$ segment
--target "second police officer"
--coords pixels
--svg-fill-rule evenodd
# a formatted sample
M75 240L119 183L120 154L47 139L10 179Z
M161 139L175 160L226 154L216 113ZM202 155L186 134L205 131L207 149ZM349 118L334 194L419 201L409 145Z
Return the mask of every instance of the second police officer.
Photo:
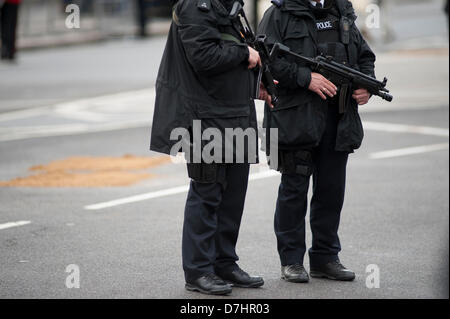
M357 106L367 104L371 96L366 90L348 86L338 87L323 76L289 57L281 57L272 62L271 69L278 82L279 104L273 111L270 122L265 119L266 125L279 130L279 169L282 175L275 215L275 229L282 268L282 278L290 282L300 283L309 281L309 276L303 265L306 251L305 234L305 220L308 204L308 192L311 175L313 182L313 196L311 201L310 222L313 238L309 255L311 276L346 281L353 281L356 275L341 264L339 257L341 247L338 232L345 194L347 161L350 153L361 146L364 133ZM274 4L266 13L257 32L267 35L269 45L279 42L289 47L293 51L308 57L315 57L320 54L333 57L337 62L346 64L370 76L374 76L375 56L354 23L356 18L351 3L346 0L273 0Z

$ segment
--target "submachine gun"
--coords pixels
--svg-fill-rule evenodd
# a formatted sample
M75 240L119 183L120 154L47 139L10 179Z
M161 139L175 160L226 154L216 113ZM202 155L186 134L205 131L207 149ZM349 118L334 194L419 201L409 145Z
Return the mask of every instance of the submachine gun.
M386 77L382 82L374 78L340 63L334 61L332 57L325 56L321 55L315 58L309 58L291 51L288 47L276 42L270 54L270 60L274 59L281 55L289 55L294 57L299 61L304 63L314 71L323 75L336 85L352 84L352 87L365 89L372 95L381 97L384 101L393 102L393 97L390 92L386 87L388 80Z
M273 106L277 106L278 100L277 91L275 82L269 67L271 60L270 50L268 48L266 44L266 35L260 35L256 36L247 18L242 4L237 0L233 5L232 9L230 13L230 18L234 21L243 40L246 44L256 50L259 54L261 59L262 65L259 69L258 82L256 96L257 99L259 96L259 84L262 83L270 96L271 96Z
M260 94L260 83L262 83L270 96L273 107L276 107L279 101L275 82L272 74L269 68L269 64L271 61L271 56L270 51L266 44L266 35L260 35L256 36L247 18L242 4L237 0L233 5L232 9L230 13L230 18L234 21L243 40L246 44L254 49L259 53L261 60L261 66L259 69L257 85L257 90L255 96L257 99ZM268 114L268 123L266 133L266 155L270 158L270 152L271 134L270 130L271 114L269 109Z
M393 97L386 87L388 80L386 77L382 82L374 78L333 60L333 58L321 55L315 58L306 57L291 51L288 47L277 42L270 51L266 43L267 35L256 35L253 30L247 18L242 4L237 0L233 5L230 16L238 28L243 41L258 52L261 59L262 65L259 69L258 81L256 97L259 97L259 84L262 83L270 96L272 100L272 104L275 109L279 101L277 94L277 90L273 75L270 70L269 65L273 60L282 55L289 55L294 57L299 61L304 63L314 71L321 74L330 80L336 85L350 85L355 88L360 88L367 89L370 94L380 97L389 102L393 102ZM268 109L267 116L266 149L267 156L270 156L270 143L271 111Z

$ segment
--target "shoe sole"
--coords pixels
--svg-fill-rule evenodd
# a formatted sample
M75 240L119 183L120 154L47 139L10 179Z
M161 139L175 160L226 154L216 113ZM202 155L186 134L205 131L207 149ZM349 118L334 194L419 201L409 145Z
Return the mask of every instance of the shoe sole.
M219 296L221 295L225 296L230 294L232 293L232 289L231 288L229 289L217 291L207 291L195 286L188 284L186 284L185 287L186 290L192 292L198 292L207 295L215 295Z
M292 283L309 283L309 279L288 279L287 277L283 276L282 275L281 279L287 282Z
M232 287L240 288L244 288L253 289L259 288L263 286L265 284L264 281L255 283L248 285L237 284L229 281L225 281L229 284L233 286Z
M345 281L349 282L354 281L356 277L350 278L340 278L331 276L325 273L315 271L311 271L309 275L313 278L324 279L328 279L336 281Z

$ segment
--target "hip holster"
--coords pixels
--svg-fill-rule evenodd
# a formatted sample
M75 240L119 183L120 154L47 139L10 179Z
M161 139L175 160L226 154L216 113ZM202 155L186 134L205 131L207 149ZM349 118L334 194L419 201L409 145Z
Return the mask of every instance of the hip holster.
M220 183L226 189L226 171L224 165L217 164L213 163L212 164L198 163L191 163L187 164L188 176L194 181L198 183Z
M296 174L304 176L309 177L313 174L313 170L312 153L309 151L280 151L280 167L279 171L283 174L293 175Z

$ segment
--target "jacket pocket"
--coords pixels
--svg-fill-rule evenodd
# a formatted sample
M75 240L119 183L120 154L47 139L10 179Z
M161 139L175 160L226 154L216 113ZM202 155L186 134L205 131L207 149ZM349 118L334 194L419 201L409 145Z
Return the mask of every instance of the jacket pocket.
M251 80L254 75L243 62L241 64L225 72L213 75L198 77L202 87L209 96L216 101L223 104L228 104L235 105L247 103L252 95L252 85Z
M309 91L303 90L295 89L297 90L279 90L279 102L277 106L272 110L274 112L292 108L301 105L311 102L313 99L313 95Z
M325 113L321 103L313 103L314 99L301 105L279 109L272 112L270 127L278 129L279 143L281 147L292 147L305 149L314 147L318 145L325 128Z
M358 111L358 107L356 103L352 101L350 106L347 111L341 119L338 125L337 139L336 144L336 151L340 151L345 152L352 153L361 147L364 137L364 131L362 121Z
M297 53L300 54L305 53L305 51L308 47L312 46L312 42L308 29L306 28L298 29L300 28L292 28L285 36L283 42L286 46L288 46L292 51Z

